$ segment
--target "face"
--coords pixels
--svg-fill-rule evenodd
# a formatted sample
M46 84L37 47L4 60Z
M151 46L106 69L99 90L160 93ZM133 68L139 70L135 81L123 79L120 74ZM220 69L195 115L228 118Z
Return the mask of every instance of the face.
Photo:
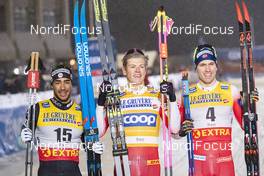
M144 81L147 71L146 63L144 58L131 58L127 60L127 65L121 70L123 70L123 74L127 77L128 82L131 83L136 86L140 85L144 85Z
M215 81L216 77L217 67L215 62L211 60L205 60L201 62L198 65L196 70L199 78L199 80L202 84L210 86L208 85L210 85Z
M53 89L55 97L62 101L63 102L65 102L69 100L71 95L72 89L72 83L70 79L68 78L61 78L54 80L52 84Z

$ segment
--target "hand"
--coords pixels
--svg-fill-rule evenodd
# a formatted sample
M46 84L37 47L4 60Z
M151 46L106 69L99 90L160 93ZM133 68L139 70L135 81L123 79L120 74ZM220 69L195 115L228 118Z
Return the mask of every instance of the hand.
M111 91L112 87L111 83L108 81L103 81L103 82L100 86L99 94L98 99L98 105L100 106L104 106L106 101L106 97L108 92Z
M93 143L92 147L93 153L94 151L97 155L98 154L102 155L104 151L104 147L103 143L98 141L98 142Z
M32 139L32 133L31 129L27 128L23 128L21 131L21 140L26 143L27 142L31 141Z
M163 81L164 82L160 83L160 92L163 94L167 94L169 97L170 102L175 102L176 100L176 96L174 92L173 84L171 82Z
M250 94L250 101L253 101L258 102L259 100L259 93L256 87L255 90L253 90Z
M187 133L191 132L194 127L193 124L193 120L184 120L182 124L179 132L179 136L183 137L187 135Z

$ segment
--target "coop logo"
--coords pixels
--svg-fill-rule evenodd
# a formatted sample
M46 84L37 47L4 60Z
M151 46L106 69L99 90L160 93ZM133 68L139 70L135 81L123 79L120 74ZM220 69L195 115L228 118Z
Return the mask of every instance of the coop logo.
M146 113L144 113L139 114L133 114L125 115L124 118L124 124L126 127L137 126L156 126L156 120L157 116L156 114Z

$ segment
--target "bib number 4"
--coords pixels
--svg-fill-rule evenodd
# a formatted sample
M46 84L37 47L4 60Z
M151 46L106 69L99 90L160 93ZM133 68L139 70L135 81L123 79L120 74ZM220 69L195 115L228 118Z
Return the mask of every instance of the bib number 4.
M206 119L208 119L212 121L213 122L214 122L216 118L215 113L214 107L209 107L206 115Z

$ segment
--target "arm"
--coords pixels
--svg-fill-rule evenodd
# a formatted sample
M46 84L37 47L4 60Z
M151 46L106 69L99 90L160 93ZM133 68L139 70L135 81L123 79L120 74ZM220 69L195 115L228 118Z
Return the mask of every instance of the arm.
M242 129L243 129L243 125L242 124L243 118L242 103L240 93L236 87L232 85L231 86L231 91L233 99L233 109L234 115L239 124Z
M169 103L170 117L170 126L172 133L177 134L179 131L180 130L181 118L180 112L177 104L176 101L175 102L171 102Z
M22 126L22 129L21 130L25 128L29 128L32 129L32 123L33 113L32 115L33 111L33 104L27 111L25 121ZM35 128L36 130L39 113L39 108L40 110L39 105L39 103L35 104ZM28 113L29 115L28 111L32 112L30 113L30 117L28 117ZM29 126L26 125L29 124Z
M108 124L108 120L105 112L107 111L105 110L104 106L97 105L96 110L97 123L99 132L100 139L105 134L109 125Z
M23 125L22 126L20 135L23 142L28 142L32 140L32 112L33 106L31 106L29 110L28 108L26 115L26 119ZM38 102L35 106L35 128L33 129L36 129L37 125L38 118L39 112L39 104ZM31 114L28 113L30 110ZM29 114L29 118L28 116Z

